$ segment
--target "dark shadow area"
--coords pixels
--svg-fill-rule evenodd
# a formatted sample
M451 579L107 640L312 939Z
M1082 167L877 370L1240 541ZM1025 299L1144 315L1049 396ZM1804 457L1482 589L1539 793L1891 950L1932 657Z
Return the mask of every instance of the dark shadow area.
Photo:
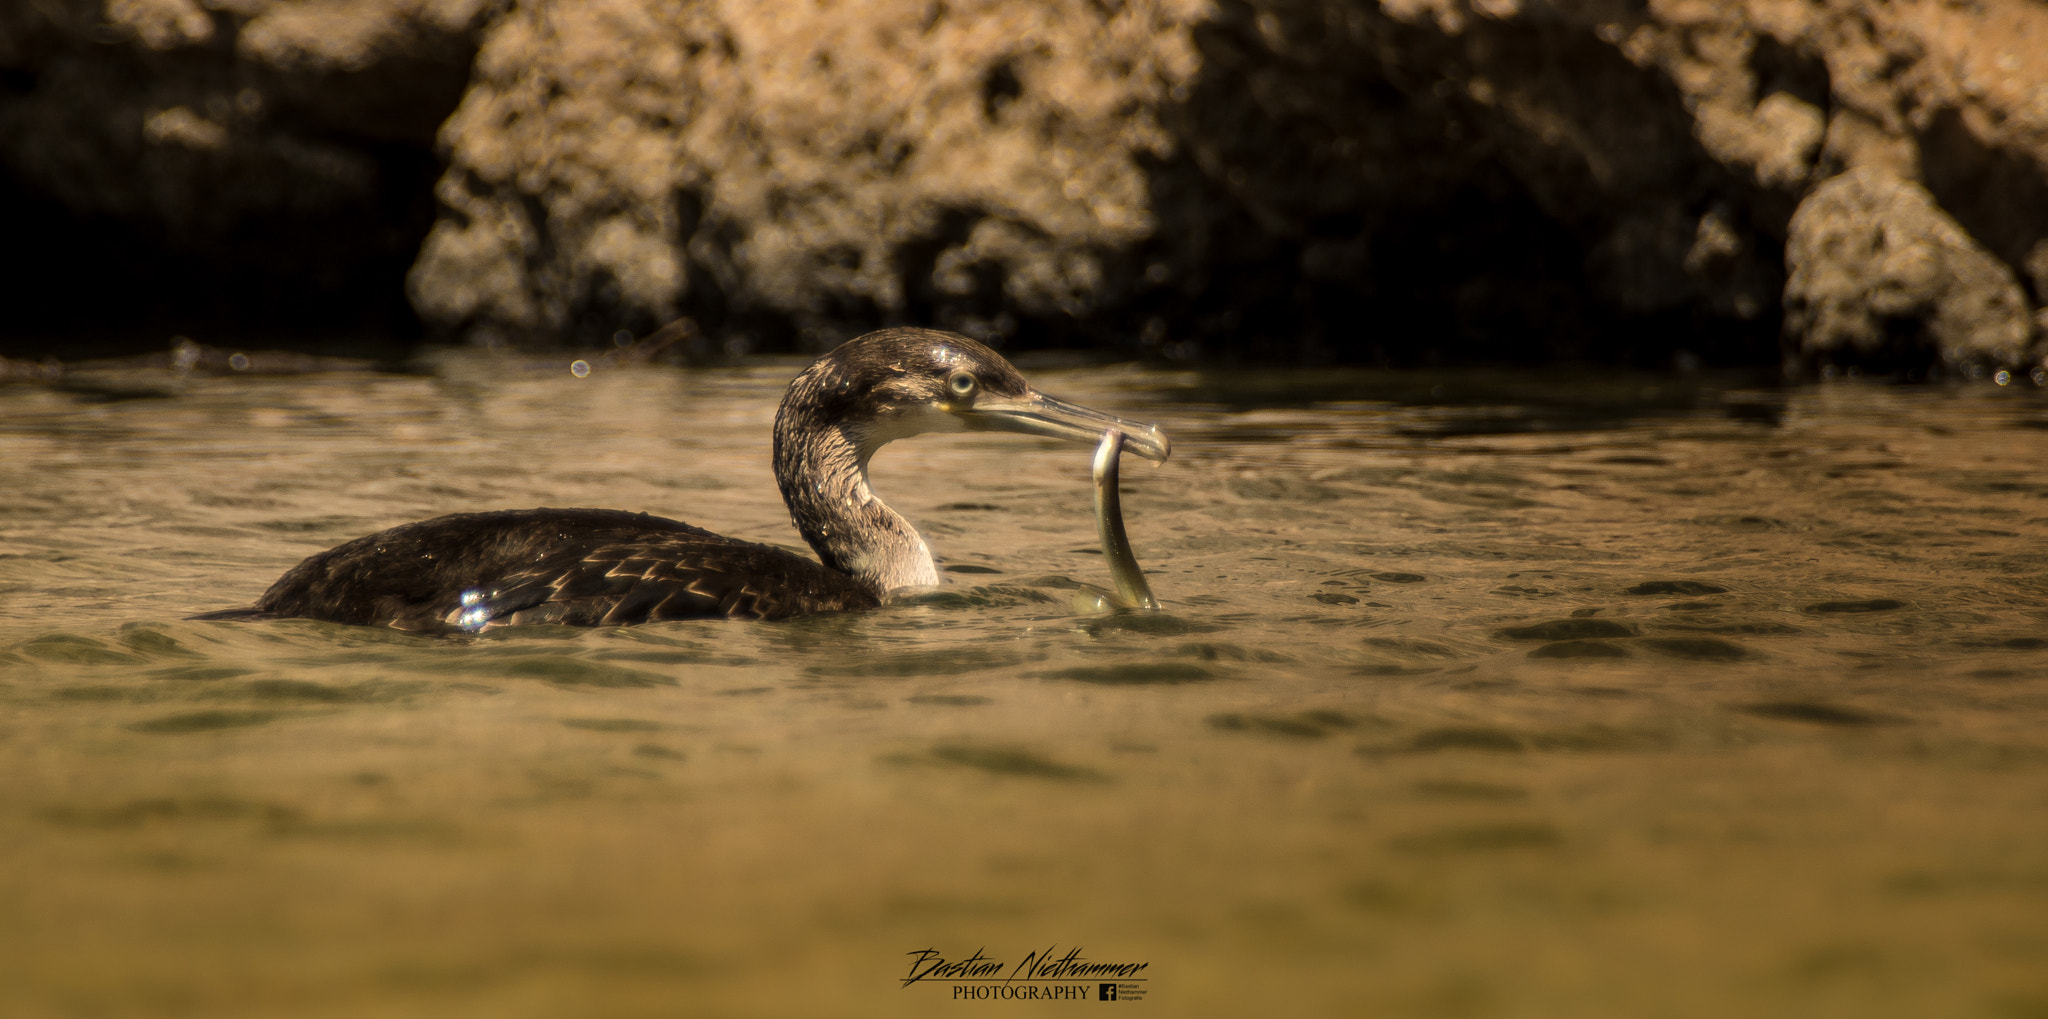
M9 275L10 310L0 325L0 356L73 359L163 351L181 334L223 346L250 346L363 356L392 356L417 343L423 332L405 296L404 277L432 220L431 185L439 170L428 152L393 146L381 155L378 206L329 216L248 224L202 245L193 245L152 226L101 216L79 216L7 179L0 179L0 220L9 223L14 256Z
M1195 32L1203 75L1167 121L1179 151L1150 169L1160 233L1142 254L1135 346L1205 360L1426 367L1481 364L1595 364L1644 368L1774 365L1779 360L1781 244L1792 201L1733 178L1700 151L1681 98L1666 81L1625 61L1614 48L1561 25L1474 22L1458 37L1399 23L1374 11L1305 4L1286 18L1229 2ZM1698 256L1694 229L1711 215L1741 241L1738 250L1718 261ZM1784 87L1813 91L1805 63L1788 60ZM1537 114L1508 114L1508 96Z
M1832 80L1825 61L1817 55L1785 44L1768 33L1756 35L1748 65L1755 78L1755 95L1760 100L1775 93L1783 93L1807 103L1826 113L1831 106Z
M1919 139L1925 186L1943 208L1984 247L2008 265L2020 269L2036 245L2048 239L2048 183L2037 164L2024 155L1994 148L1980 139L1956 111L1946 108L1935 115ZM2030 291L2039 290L2040 283L2023 271L2015 273ZM2035 304L2048 304L2048 294L2032 293Z
M476 41L467 35L421 36L356 71L284 70L252 63L236 55L237 16L214 11L214 36L203 45L159 53L68 22L36 23L40 44L0 76L0 120L8 127L0 153L0 223L7 224L7 315L0 318L0 356L65 360L166 351L179 335L212 345L382 357L400 356L422 338L422 328L406 297L405 277L435 217L434 185L443 168L433 149L435 133L463 96ZM186 135L163 129L165 112L184 116Z

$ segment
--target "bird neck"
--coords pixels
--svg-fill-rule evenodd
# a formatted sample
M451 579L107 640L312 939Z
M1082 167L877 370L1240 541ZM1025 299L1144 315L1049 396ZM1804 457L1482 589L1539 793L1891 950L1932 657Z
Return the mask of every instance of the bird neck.
M796 527L827 567L853 576L879 596L906 589L937 586L939 580L931 552L915 528L872 492L868 479L868 463L878 445L845 421L834 422L797 400L786 400L777 419L775 433L775 469L780 487Z

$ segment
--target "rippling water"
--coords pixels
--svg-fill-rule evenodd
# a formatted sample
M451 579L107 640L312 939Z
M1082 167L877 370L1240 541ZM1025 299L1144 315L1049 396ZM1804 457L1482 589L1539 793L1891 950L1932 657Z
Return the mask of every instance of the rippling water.
M1661 378L1198 374L1041 367L1041 389L1166 427L1175 460L1124 469L1130 533L1166 614L1107 616L1077 612L1074 583L1106 583L1090 517L1089 449L1012 436L927 436L878 457L877 487L927 532L949 580L942 594L877 612L770 624L703 621L598 632L544 628L438 640L301 621L244 625L181 621L188 612L246 604L298 558L371 530L448 511L544 505L647 509L747 539L798 546L767 467L772 410L793 363L720 370L596 370L447 354L421 374L167 380L137 374L0 390L0 1005L7 1015L398 1016L937 1015L1078 1005L954 1002L952 984L900 985L913 950L1014 963L1045 947L1147 966L1141 1008L1168 1015L1579 1016L2044 1016L2048 1002L2048 401L2022 388L1901 389L1849 382L1783 392Z

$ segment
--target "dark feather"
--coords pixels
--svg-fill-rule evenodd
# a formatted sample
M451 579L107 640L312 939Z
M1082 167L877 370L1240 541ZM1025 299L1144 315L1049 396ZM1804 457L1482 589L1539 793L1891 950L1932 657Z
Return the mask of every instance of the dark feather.
M880 601L853 579L781 549L727 538L672 520L618 510L537 509L450 515L394 528L351 541L309 558L284 575L249 609L210 614L214 618L305 617L426 632L473 631L514 624L617 625L701 617L772 618L875 607Z

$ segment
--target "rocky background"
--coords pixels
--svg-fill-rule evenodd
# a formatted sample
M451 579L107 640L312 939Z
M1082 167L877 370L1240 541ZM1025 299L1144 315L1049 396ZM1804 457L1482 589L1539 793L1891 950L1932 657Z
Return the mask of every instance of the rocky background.
M816 350L883 322L936 324L1012 346L1101 346L1171 358L1408 364L1566 361L1665 366L1744 364L1907 372L2036 369L2048 343L2048 5L2036 0L815 0L17 0L0 6L0 214L10 247L0 350L62 356L91 345L163 347L169 334L310 344L419 339L600 347L686 315L709 350Z

